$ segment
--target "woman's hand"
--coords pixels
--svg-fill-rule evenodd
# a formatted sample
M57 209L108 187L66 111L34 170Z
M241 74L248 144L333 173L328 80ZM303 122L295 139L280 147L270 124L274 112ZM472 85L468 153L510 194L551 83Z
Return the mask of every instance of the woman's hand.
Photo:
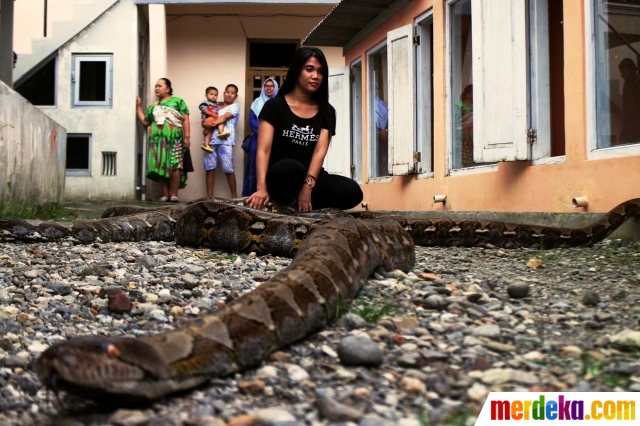
M142 103L142 101L140 97L141 96L136 96L136 105L137 107L141 107Z
M246 205L252 208L257 209L262 208L265 204L269 202L270 198L268 193L266 189L260 189L260 187L257 191L246 199Z
M312 210L312 206L311 199L312 188L306 184L304 184L298 195L297 199L298 209L299 212L307 212Z
M190 138L189 136L185 136L183 139L183 144L184 148L190 148Z

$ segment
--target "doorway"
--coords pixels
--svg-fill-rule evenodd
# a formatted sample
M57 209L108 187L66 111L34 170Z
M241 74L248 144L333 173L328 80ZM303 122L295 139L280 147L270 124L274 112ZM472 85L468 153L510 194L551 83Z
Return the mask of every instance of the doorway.
M277 83L280 88L287 74L289 63L299 46L299 40L248 40L248 48L247 77L245 113L245 133L250 134L249 117L252 102L260 95L263 83L268 78L273 78Z

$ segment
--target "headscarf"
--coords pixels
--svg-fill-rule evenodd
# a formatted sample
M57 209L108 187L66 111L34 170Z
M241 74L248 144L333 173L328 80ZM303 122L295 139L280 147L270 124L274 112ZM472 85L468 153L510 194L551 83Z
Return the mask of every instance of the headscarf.
M275 80L271 78L267 78L263 83L261 92L259 97L254 100L251 106L251 109L257 117L258 117L266 101L276 96L278 92L279 86ZM272 81L275 87L274 88L273 95L270 97L265 94L264 86L268 81Z

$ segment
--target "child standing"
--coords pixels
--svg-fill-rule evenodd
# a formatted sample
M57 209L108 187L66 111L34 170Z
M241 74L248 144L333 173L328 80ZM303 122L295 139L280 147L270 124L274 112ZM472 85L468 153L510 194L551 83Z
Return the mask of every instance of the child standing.
M218 91L217 88L210 86L205 89L206 100L198 106L202 113L201 116L202 121L207 124L213 124L218 117L219 110L219 106L217 102ZM204 141L201 149L212 154L213 151L210 145L211 138L214 130L207 130L204 137ZM225 129L224 123L217 126L218 134L219 139L229 138L230 132Z

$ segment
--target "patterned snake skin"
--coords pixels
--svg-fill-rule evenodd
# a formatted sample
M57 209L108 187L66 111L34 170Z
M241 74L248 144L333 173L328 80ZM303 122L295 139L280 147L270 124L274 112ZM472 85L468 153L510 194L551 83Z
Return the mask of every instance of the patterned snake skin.
M595 223L582 228L574 229L514 224L492 221L449 219L410 220L397 217L383 219L379 213L361 212L346 218L339 212L289 216L249 209L238 205L242 202L203 201L184 206L145 212L127 207L107 210L104 219L76 224L23 221L0 221L0 238L29 240L71 239L80 242L103 241L175 240L177 244L271 253L290 256L297 252L291 265L250 293L237 299L212 314L195 320L176 330L141 338L91 336L76 338L55 345L44 351L35 368L43 384L54 391L62 390L99 401L127 398L152 399L199 385L216 376L223 376L260 363L268 354L321 328L335 317L338 303L349 302L357 293L363 281L377 268L409 270L414 264L414 245L522 247L552 248L593 244L603 239L628 219L640 214L640 198L621 203Z

